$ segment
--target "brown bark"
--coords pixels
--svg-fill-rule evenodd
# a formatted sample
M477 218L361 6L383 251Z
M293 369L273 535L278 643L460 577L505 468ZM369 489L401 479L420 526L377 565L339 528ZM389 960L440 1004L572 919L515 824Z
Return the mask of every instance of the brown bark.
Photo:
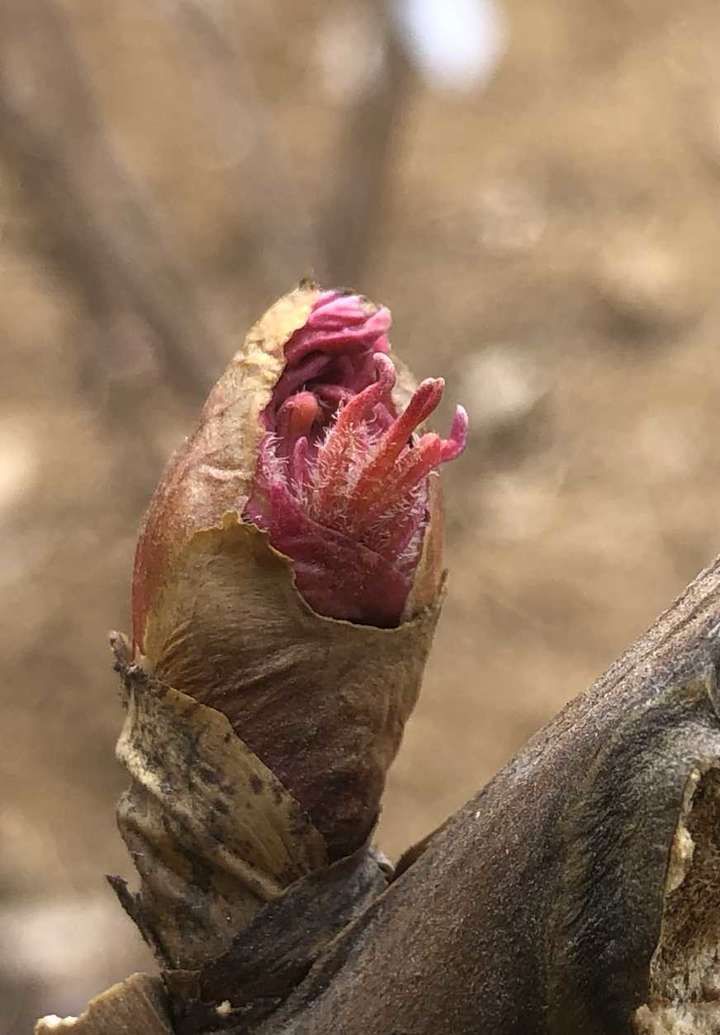
M162 982L159 978L141 974L135 974L91 1000L86 1010L78 1018L66 1018L61 1021L52 1015L38 1021L35 1027L35 1035L48 1035L59 1030L77 1035L171 1035L172 1027L167 1010Z
M720 877L718 829L707 819L713 812L720 758L717 681L720 562L716 561L627 653L589 691L575 700L541 732L449 823L414 864L340 937L286 1005L262 1030L263 1035L326 1035L341 1031L346 1035L480 1035L613 1035L653 1031L710 1033L720 1031L720 1010L715 999Z

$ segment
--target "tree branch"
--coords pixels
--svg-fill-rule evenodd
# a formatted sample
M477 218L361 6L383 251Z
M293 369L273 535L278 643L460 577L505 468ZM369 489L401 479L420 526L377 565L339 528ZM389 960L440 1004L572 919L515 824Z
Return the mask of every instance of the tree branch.
M6 0L0 7L0 155L16 174L37 211L43 228L41 244L52 256L56 270L78 286L92 314L102 318L129 306L140 315L155 334L155 346L165 377L185 397L197 402L207 388L210 372L201 357L216 349L197 303L192 285L173 257L146 201L110 145L71 38L69 23L52 0Z
M332 1035L385 1035L389 1032L442 1035L488 1032L498 1035L624 1035L631 1032L716 1032L720 1023L716 962L720 923L720 832L717 822L720 762L717 677L719 659L720 564L717 560L628 652L585 694L575 700L539 734L442 830L416 862L334 943L282 1012L262 1029L263 1035Z

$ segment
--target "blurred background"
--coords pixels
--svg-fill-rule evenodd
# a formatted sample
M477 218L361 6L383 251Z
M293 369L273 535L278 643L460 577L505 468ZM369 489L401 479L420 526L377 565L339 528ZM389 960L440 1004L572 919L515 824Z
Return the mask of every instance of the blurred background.
M38 1012L78 1012L88 997L151 961L104 883L103 873L131 874L114 822L114 803L126 781L112 754L122 718L105 638L109 628L128 629L129 578L137 524L167 456L193 425L202 398L255 318L302 275L356 288L393 309L395 345L420 376L445 375L448 387L443 429L456 400L470 410L473 434L465 457L447 469L449 594L422 696L391 777L380 832L380 844L393 857L456 810L562 704L592 681L716 553L720 544L720 295L720 10L713 0L337 0L0 0L0 580L2 584L0 750L0 1033L25 1035Z

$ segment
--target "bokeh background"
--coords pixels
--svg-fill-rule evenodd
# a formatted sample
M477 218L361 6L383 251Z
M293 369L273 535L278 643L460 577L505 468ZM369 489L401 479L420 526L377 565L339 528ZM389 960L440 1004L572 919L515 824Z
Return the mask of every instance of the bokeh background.
M390 779L379 842L393 856L438 824L504 763L532 732L603 669L718 551L720 496L720 8L710 0L337 0L0 0L0 659L0 1033L25 1035L38 1012L76 1012L88 997L150 960L104 884L104 872L131 873L112 816L125 779L112 754L122 718L105 638L109 628L127 629L129 577L137 524L167 455L192 425L203 396L254 319L302 275L353 287L392 307L395 344L420 376L443 374L449 385L443 427L456 400L470 410L473 432L466 456L447 470L449 594L421 700Z

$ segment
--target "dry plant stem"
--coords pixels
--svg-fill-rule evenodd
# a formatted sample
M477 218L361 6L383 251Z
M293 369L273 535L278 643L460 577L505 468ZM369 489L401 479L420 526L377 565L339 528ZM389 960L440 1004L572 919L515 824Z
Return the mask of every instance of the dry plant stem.
M437 836L383 896L336 941L284 1008L262 1030L263 1035L388 1035L480 1035L654 1035L660 1033L707 1035L720 1031L718 943L720 939L720 834L716 823L720 761L717 679L719 656L720 562L716 562L609 672L546 727Z
M378 241L392 191L393 158L402 141L398 139L402 118L412 94L413 73L386 0L366 0L364 14L373 24L381 42L384 57L379 73L361 87L346 113L338 146L339 161L333 177L323 225L322 237L325 247L321 268L323 278L331 282L357 284L365 282L370 274L368 262Z
M37 210L44 246L49 248L56 270L77 284L94 316L111 325L113 316L127 308L137 313L153 331L156 349L166 380L183 396L197 402L208 381L200 355L217 352L196 301L196 292L165 241L150 206L111 147L79 56L72 43L70 22L53 0L5 0L0 6L0 157L14 170Z
M372 878L362 880L356 916L323 951L311 925L310 948L302 946L305 906L294 910L289 890L286 933L276 961L266 957L273 996L252 968L256 943L272 954L284 899L268 904L224 956L193 978L193 995L204 989L214 1002L231 987L237 969L246 977L239 1008L254 1010L253 988L260 991L261 1010L238 1019L235 1009L211 1026L191 1000L176 1031L269 1035L431 1035L710 1035L720 1029L717 952L720 890L718 795L720 764L717 671L719 662L720 562L715 562L629 651L588 692L575 700L430 841L425 849L378 900ZM85 1022L82 1035L105 1035L108 1027ZM335 914L340 927L349 914ZM267 1004L275 1011L262 1021Z
M323 265L313 260L322 253L315 222L295 178L285 143L278 132L271 106L261 90L250 56L269 27L260 10L246 4L229 8L205 4L202 0L180 0L168 14L174 19L192 55L191 59L203 72L194 78L194 95L206 123L214 133L214 142L226 152L228 163L232 162L235 182L242 182L246 209L255 213L251 226L238 218L235 234L242 237L245 263L249 252L258 270L247 269L244 277L255 276L262 287L261 295L271 294L277 283L290 282L300 268L311 269ZM229 23L239 19L235 32L229 31ZM231 256L233 276L236 272L237 258ZM263 168L262 178L255 175L259 165Z

